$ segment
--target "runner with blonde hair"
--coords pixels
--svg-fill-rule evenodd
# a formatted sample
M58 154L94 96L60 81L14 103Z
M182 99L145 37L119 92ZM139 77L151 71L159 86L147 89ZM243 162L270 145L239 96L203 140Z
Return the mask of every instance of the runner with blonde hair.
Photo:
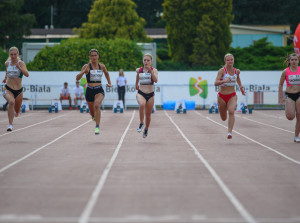
M8 122L9 122L8 126L7 131L13 131L13 122L14 116L19 116L23 98L23 94L22 79L24 74L27 78L29 75L28 71L24 62L20 60L18 48L12 46L9 50L9 57L5 63L6 71L5 78L3 79L3 83L6 83L3 89L3 96L9 104L8 111Z
M232 138L232 132L235 120L234 112L236 108L237 102L237 96L235 90L236 83L238 84L243 95L245 95L245 91L241 84L240 75L240 70L233 67L234 61L234 56L228 53L224 56L224 60L225 64L218 72L215 82L215 86L220 86L220 90L218 93L218 101L220 116L223 121L226 121L227 117L227 110L228 112L228 131L227 138L230 139Z

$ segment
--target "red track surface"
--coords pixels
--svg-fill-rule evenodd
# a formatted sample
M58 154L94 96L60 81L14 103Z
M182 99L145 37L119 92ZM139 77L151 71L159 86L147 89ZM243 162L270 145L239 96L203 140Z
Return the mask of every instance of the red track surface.
M129 110L122 114L115 114L111 111L102 112L100 135L94 136L94 123L88 114L82 114L77 111L64 111L57 114L44 111L29 112L14 120L14 132L6 133L7 113L0 112L0 222L52 223L57 222L63 223L108 222L114 223L125 222L147 222L151 223L162 222L183 223L196 222L223 223L248 222L271 223L300 222L300 144L293 143L295 121L287 121L283 111L253 111L253 115L236 113L236 121L232 139L227 141L227 122L222 122L218 114L208 114L208 111L190 111L186 114L177 114L172 111L158 111L153 115L148 137L144 140L141 133L136 132L140 120L137 111Z

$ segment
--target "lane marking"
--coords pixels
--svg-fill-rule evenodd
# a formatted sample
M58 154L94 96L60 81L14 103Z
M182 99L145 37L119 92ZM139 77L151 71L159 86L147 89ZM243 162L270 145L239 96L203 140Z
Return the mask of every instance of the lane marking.
M184 134L178 126L168 114L165 110L164 111L166 115L182 136L194 151L196 155L205 166L213 177L219 186L230 201L243 218L246 222L251 223L256 223L255 219L251 216L251 215L244 207L234 195L222 180L220 177L212 167L205 159L196 148Z
M293 162L297 164L300 164L300 161L294 159L274 149L259 142L249 137L248 137L245 135L234 130L233 131L233 132L253 142L273 152ZM226 126L215 121L206 116L204 116L201 114L195 111L195 113L202 117L207 119L208 120L225 128L228 129L227 126Z
M280 130L291 133L295 133L294 132L284 129L283 129L279 127L264 123L250 119L245 117L237 116L235 117L237 117L245 119L259 124L267 126Z
M34 124L18 129L14 130L10 132L5 133L1 135L0 136L0 137L10 134L23 130L29 128L34 127L34 126L42 124L56 119L60 118L64 116L66 116L66 114L53 118L40 122Z
M117 146L109 162L105 168L93 192L87 204L82 213L78 222L81 223L88 223L89 220L93 210L95 206L101 192L103 188L109 173L114 163L119 152L126 135L133 120L134 119L135 111L133 111L132 116Z
M81 127L86 124L92 121L93 120L89 120L80 125L75 128L72 129L60 136L56 138L50 142L42 146L26 155L19 159L11 163L0 169L0 173L1 173L12 167L16 165L22 161L30 157L41 150L50 145L54 143L65 136Z

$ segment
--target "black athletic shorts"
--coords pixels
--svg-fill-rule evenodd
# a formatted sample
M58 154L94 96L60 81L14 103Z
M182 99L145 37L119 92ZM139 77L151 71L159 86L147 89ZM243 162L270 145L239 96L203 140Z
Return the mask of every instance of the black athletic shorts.
M296 93L289 93L285 92L286 99L287 97L292 99L292 100L296 102L297 100L300 96L300 92Z
M86 101L90 102L94 102L95 96L95 95L100 93L104 95L105 97L104 89L103 91L102 85L100 85L95 87L87 86L85 97L86 99Z
M14 98L15 98L23 92L23 88L22 88L18 90L14 90L9 87L6 85L5 86L6 90L10 91L14 96Z
M147 101L152 97L154 96L154 92L148 93L147 94L139 90L138 89L138 94L142 95L146 100Z

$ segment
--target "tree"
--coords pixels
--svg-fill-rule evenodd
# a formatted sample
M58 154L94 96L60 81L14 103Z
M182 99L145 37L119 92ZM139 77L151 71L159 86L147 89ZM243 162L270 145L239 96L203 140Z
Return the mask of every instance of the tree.
M95 0L95 1L89 14L88 15L88 22L82 24L82 27L78 30L80 38L105 38L109 39L120 38L143 41L147 40L146 34L144 30L145 20L137 15L136 8L136 4L130 0Z
M202 12L209 12L209 14L203 14L203 15L196 29L196 37L193 42L193 53L190 57L190 61L195 65L201 64L202 65L219 65L223 63L223 57L227 52L229 48L232 41L232 36L229 25L230 25L233 18L231 14L232 6L232 2L228 0L227 1L221 0L215 0L213 1L203 1L201 6Z
M14 40L14 41L22 39L23 35L27 35L31 34L30 30L33 25L35 21L35 19L34 15L28 14L20 14L19 12L24 2L23 0L2 0L0 3L0 31L1 29L0 36L0 44L5 46L8 45L10 40Z
M205 65L214 65L221 61L226 51L229 47L231 42L231 35L229 26L233 18L231 14L232 0L227 0L165 0L164 6L164 14L163 18L166 22L166 28L168 36L169 50L171 56L174 61L183 62L196 65L202 63Z

